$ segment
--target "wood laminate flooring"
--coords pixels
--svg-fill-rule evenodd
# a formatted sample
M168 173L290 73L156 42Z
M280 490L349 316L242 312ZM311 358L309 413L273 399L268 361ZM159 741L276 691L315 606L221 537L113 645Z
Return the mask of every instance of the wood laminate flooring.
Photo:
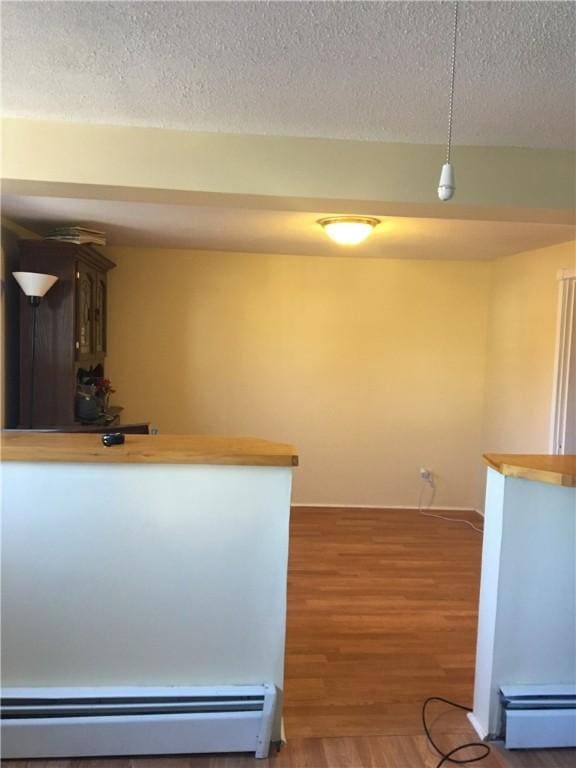
M482 535L465 525L424 517L414 511L298 508L292 514L289 574L285 701L284 712L288 746L265 761L242 755L158 758L4 761L4 768L250 768L435 768L440 761L423 736L420 717L421 704L427 696L441 696L471 706L472 696ZM576 750L537 750L509 752L495 745L489 758L475 765L484 768L576 768ZM463 712L435 706L430 712L433 733L444 751L476 737ZM471 512L458 514L481 526L482 519Z
M399 735L395 736L382 736L293 739L285 749L265 760L257 760L253 757L244 755L125 758L72 759L13 761L2 761L3 768L436 768L440 759L431 749L422 735ZM509 752L495 746L487 759L473 765L479 768L575 768L575 750L536 750ZM461 743L462 734L444 735L441 746L447 750Z
M286 675L284 716L288 737L321 737L413 734L419 728L421 703L429 696L438 695L471 706L472 699L482 536L467 525L425 517L411 510L381 510L297 508L293 511L289 570ZM450 730L463 720L445 718L437 727ZM481 528L482 518L474 513L460 513Z

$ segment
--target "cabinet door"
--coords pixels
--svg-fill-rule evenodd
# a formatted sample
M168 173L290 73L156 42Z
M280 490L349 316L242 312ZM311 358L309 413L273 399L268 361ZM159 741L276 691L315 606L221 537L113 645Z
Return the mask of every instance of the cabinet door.
M94 286L95 290L94 305L94 352L97 354L106 354L106 276L102 273L96 273Z
M94 349L94 312L95 290L95 274L79 262L77 266L76 277L76 301L77 305L76 340L76 359L92 356Z

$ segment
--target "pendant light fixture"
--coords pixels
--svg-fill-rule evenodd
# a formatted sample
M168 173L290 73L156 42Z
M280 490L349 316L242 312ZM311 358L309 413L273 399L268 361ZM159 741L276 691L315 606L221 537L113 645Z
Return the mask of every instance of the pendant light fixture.
M451 78L449 104L448 133L447 150L446 161L442 167L438 189L438 196L441 201L448 201L453 197L455 190L455 182L454 171L451 161L451 150L452 128L454 87L455 81L456 52L458 17L458 2L454 2L454 11L453 40L451 62Z
M367 217L339 216L341 217L331 217L322 219L317 222L324 230L327 235L335 242L341 245L356 245L362 242L371 234L374 229L380 222L378 218Z

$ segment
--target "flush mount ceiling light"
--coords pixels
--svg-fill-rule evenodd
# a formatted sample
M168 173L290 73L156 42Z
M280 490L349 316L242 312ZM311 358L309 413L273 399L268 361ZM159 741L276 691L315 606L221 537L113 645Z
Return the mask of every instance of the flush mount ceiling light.
M366 239L380 222L378 218L366 217L341 216L321 219L317 222L331 239L337 243L343 245L354 245L358 244Z

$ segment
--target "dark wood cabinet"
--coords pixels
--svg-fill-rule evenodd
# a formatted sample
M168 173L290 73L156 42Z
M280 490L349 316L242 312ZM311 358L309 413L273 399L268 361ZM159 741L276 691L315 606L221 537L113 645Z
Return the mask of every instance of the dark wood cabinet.
M106 273L89 267L82 261L78 260L76 274L76 359L80 361L91 361L96 357L100 358L106 354Z
M24 427L63 427L76 425L74 406L79 368L87 369L104 364L106 352L106 274L115 264L93 248L54 240L21 240L20 245L20 270L52 274L58 276L58 281L48 292L37 309L32 309L22 293L20 312L20 425ZM37 313L33 394L32 391L32 350L33 312ZM33 414L29 411L33 402Z
M94 317L94 353L97 355L102 354L106 355L106 332L107 328L106 303L107 292L106 285L106 275L102 273L97 273L95 277Z
M76 282L76 360L88 360L94 353L94 309L95 279L92 270L86 268L82 262L77 263Z

